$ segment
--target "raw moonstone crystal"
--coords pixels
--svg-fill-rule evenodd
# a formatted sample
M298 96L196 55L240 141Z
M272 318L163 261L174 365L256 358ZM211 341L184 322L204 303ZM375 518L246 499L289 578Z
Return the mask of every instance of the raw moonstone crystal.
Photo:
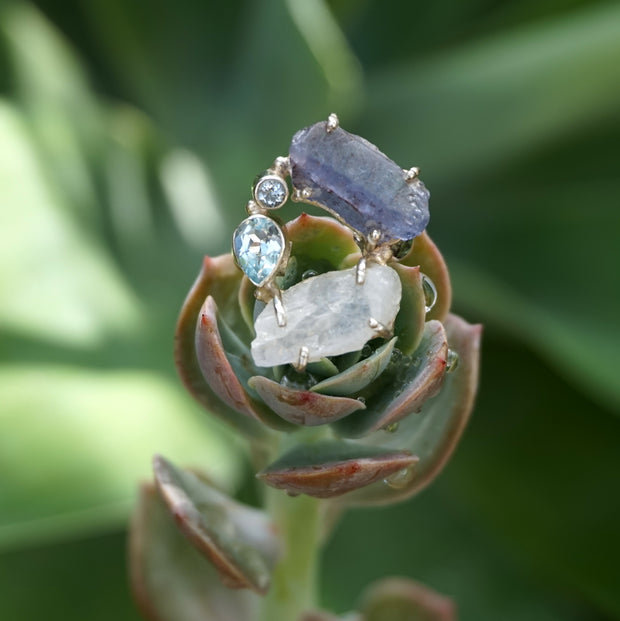
M311 194L305 200L325 208L350 227L368 237L375 229L381 232L380 243L398 240L409 240L422 233L429 222L429 192L418 178L407 184L403 169L367 140L338 128L328 133L325 122L319 122L296 133L292 140L290 148L291 177L294 188Z
M257 366L268 367L298 362L301 347L308 347L308 362L317 361L323 357L333 356L361 349L366 342L378 335L368 324L371 317L390 330L400 307L401 291L401 282L396 272L391 267L375 264L368 264L365 281L362 285L356 283L356 268L330 272L309 278L282 292L283 303L286 312L287 324L283 327L278 326L272 299L255 320L256 337L251 345L252 358Z
M270 278L279 265L285 249L285 240L282 231L275 221L266 216L257 214L249 217L240 223L233 236L233 251L238 265L255 285L260 286Z

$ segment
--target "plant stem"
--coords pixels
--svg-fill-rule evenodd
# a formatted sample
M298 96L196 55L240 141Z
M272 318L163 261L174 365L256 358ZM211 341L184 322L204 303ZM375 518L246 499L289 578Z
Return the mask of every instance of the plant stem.
M280 533L283 546L283 553L274 571L271 588L262 603L260 621L296 621L302 612L316 608L318 585L318 564L320 553L320 539L321 522L320 501L307 496L290 497L280 490L267 489L266 507Z

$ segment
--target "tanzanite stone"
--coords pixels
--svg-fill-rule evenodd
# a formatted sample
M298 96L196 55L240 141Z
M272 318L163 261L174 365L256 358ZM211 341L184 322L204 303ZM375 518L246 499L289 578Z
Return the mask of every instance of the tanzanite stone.
M379 243L411 239L424 232L429 220L428 200L429 192L418 178L407 183L403 169L385 155L375 146L363 138L347 132L339 127L328 133L325 122L319 122L296 133L292 140L289 152L293 187L301 192L305 191L303 200L324 207L347 225L367 237L375 230L380 231Z
M233 235L233 250L237 263L253 284L261 286L270 278L280 265L285 249L285 239L282 231L276 222L267 216L258 214L250 216L240 223Z

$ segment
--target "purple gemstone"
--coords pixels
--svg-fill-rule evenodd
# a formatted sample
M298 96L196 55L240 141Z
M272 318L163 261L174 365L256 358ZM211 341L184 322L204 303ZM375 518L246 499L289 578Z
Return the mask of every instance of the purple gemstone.
M412 239L423 232L429 221L428 199L430 194L422 182L417 179L409 183L405 180L403 169L365 139L339 128L327 133L325 122L319 122L296 133L291 142L290 151L291 175L293 187L298 190L311 192L306 202L316 204L328 210L350 227L368 237L376 229L381 232L380 243Z

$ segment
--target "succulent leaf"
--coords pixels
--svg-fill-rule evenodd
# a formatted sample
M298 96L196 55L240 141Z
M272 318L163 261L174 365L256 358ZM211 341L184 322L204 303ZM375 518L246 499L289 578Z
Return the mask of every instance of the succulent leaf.
M177 332L177 357L181 374L198 399L209 406L216 399L219 414L266 447L278 441L272 430L291 432L303 427L330 425L338 436L357 440L359 451L374 445L379 452L371 458L363 454L308 463L308 473L297 467L280 471L272 465L260 475L269 484L295 493L306 493L318 497L331 497L348 492L346 503L387 502L409 496L434 476L451 452L467 417L472 404L476 375L477 356L466 341L461 342L457 319L448 315L452 296L446 266L436 246L425 233L416 238L404 257L388 262L398 275L402 286L401 307L394 323L394 337L389 341L373 339L360 350L310 363L302 373L289 364L268 369L255 366L250 349L255 319L266 303L255 298L256 287L235 268L232 257L207 258L199 278L184 307ZM288 288L312 275L354 265L362 256L350 230L333 219L303 214L285 226L291 255L284 274L276 278L279 287ZM426 405L439 392L446 374L449 341L442 320L454 331L450 344L461 356L461 364L440 395L448 401L448 408ZM427 313L422 274L433 280L438 296L434 307ZM390 472L389 457L393 452L410 460L408 469L401 466ZM344 483L339 476L348 468L360 466L358 474ZM190 330L195 334L195 351L188 354ZM467 337L475 340L479 335L475 330ZM302 447L298 455L315 448ZM388 477L389 486L377 481ZM454 380L468 376L465 382Z
M205 257L202 268L183 305L175 333L175 360L180 377L191 394L211 412L215 414L249 437L256 439L263 439L269 431L257 421L229 407L220 399L215 390L216 386L210 385L205 379L198 362L199 352L195 346L195 335L198 316L207 296L211 295L216 303L219 302L223 309L230 311L232 328L237 328L239 322L234 322L234 318L240 314L234 301L237 293L237 288L241 279L239 271L235 266L231 255L223 255L215 258Z
M418 348L411 359L406 358L396 365L391 375L375 394L367 400L365 411L353 417L348 418L335 425L337 432L346 437L358 438L393 424L410 415L415 416L427 399L437 393L443 381L448 348L446 335L443 325L438 321L431 321L425 324L423 336Z
M254 321L254 311L256 300L254 294L256 290L256 286L244 275L239 285L238 296L239 311L249 331L252 338L255 336Z
M354 394L365 388L368 384L381 375L389 363L398 337L394 337L375 351L371 356L351 366L346 370L320 382L311 387L309 391L330 395L341 396Z
M406 355L411 354L417 347L422 337L426 315L421 273L419 267L412 267L393 262L391 265L399 275L402 286L402 295L399 313L395 322L394 333L398 335L398 349Z
M456 621L456 611L453 602L448 598L435 592L426 586L406 578L391 577L380 581L370 586L362 596L359 608L362 612L364 621Z
M320 261L325 261L332 265L334 269L338 267L344 258L351 254L359 251L351 232L332 218L328 217L316 217L303 213L298 217L287 224L286 229L288 240L293 244L292 256L303 257L309 260Z
M250 591L234 591L224 586L211 562L199 554L178 529L170 512L152 484L143 484L140 490L138 502L131 525L129 559L131 587L136 601L144 618L154 621L229 621L250 621L255 618L254 610L258 607L259 596Z
M329 396L305 390L299 390L286 387L263 376L255 376L249 379L248 384L278 416L289 422L297 425L312 426L320 425L336 421L358 410L366 408L360 400L346 397Z
M338 374L339 370L335 363L328 358L323 357L318 362L312 362L307 365L307 371L312 374L316 376L325 377L331 377Z
M416 237L409 253L400 261L400 265L414 267L419 266L421 272L427 275L434 283L438 293L437 302L433 308L426 316L426 320L436 319L443 322L446 318L451 307L452 291L449 274L446 264L441 254L427 232L423 232L420 236Z
M334 440L324 440L308 445L299 445L281 457L256 476L266 483L294 495L302 493L319 498L329 498L341 495L371 484L412 466L417 463L418 458L407 451L389 450L379 447L361 445L353 442Z
M153 465L156 484L161 497L173 516L178 527L196 549L208 558L217 570L224 584L229 588L249 589L263 595L268 590L271 570L279 553L279 545L270 522L263 512L236 502L214 488L196 474L178 469L163 457L155 456Z
M234 340L234 346L241 355L232 355L231 358L237 368L237 375L223 346L217 318L218 310L213 298L209 294L199 312L195 334L197 358L199 366L207 382L222 401L237 412L245 415L276 429L286 430L287 426L280 420L262 403L250 397L240 380L242 376L247 376L256 371L249 352L243 353L238 349L243 347L239 340L233 338L229 329L227 333L230 341Z
M470 325L458 316L450 314L446 320L445 325L450 347L459 354L458 368L451 373L447 374L441 392L422 407L422 413L403 418L396 433L386 434L380 431L364 440L385 447L406 449L419 456L420 460L411 477L397 487L374 485L346 496L345 502L352 504L379 504L399 501L410 497L428 485L441 471L454 451L467 423L474 403L478 380L479 350L482 327L478 325Z
M297 621L364 621L361 615L357 613L351 613L344 616L338 616L325 611L311 611L303 614Z

